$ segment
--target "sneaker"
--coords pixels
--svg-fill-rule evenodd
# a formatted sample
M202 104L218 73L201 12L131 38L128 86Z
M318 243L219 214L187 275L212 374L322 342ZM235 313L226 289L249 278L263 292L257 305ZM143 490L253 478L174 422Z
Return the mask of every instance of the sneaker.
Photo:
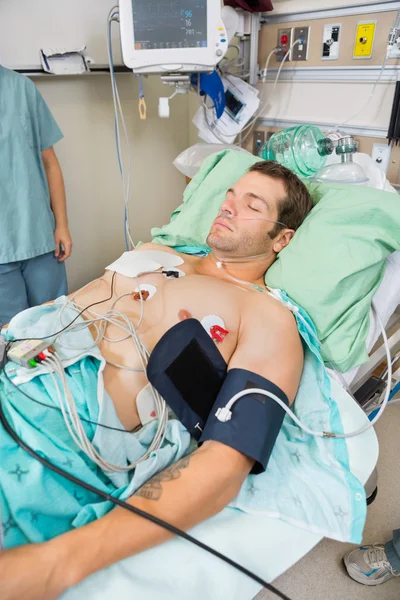
M371 545L362 546L346 554L343 559L345 566L350 577L356 581L364 585L373 586L381 584L395 577L400 576L400 572L392 568L387 558L384 546L375 544Z

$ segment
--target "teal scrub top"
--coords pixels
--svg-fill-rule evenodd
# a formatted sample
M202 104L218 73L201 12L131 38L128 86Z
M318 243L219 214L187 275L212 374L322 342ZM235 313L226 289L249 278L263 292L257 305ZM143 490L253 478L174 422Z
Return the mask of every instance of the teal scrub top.
M33 82L23 75L0 66L0 264L28 259L55 250L54 234L55 222L50 205L50 195L41 152L58 142L63 136L48 107Z

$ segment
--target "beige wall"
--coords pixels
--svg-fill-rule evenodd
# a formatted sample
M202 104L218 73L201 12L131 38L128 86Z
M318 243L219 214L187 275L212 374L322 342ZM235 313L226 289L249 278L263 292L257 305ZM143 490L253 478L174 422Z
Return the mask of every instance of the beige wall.
M294 27L306 24L311 26L309 58L306 62L288 62L282 69L311 67L324 68L319 80L311 79L309 81L283 80L278 83L275 94L268 98L272 86L271 82L264 85L264 98L268 100L261 116L272 119L277 118L305 122L317 122L329 124L339 124L351 118L350 124L387 129L390 117L394 92L394 83L382 82L377 86L372 100L366 109L354 118L355 113L364 105L373 88L374 82L327 81L326 69L341 67L354 67L358 68L381 65L384 59L389 31L397 11L307 20L305 19L282 24L276 23L264 25L260 35L259 63L262 68L269 52L276 45L278 27ZM373 55L370 60L353 60L353 47L357 22L361 20L376 20L377 24ZM325 23L342 23L340 49L339 60L325 61L321 60L322 40L323 27ZM297 11L301 14L302 10L338 7L346 3L342 1L334 2L305 2L296 0L276 4L277 9L285 8L286 12ZM276 68L278 64L273 56L270 66ZM399 60L390 60L388 64L399 63Z
M38 77L33 80L44 97L66 137L56 147L66 183L69 218L74 244L73 254L67 264L70 287L71 291L101 274L105 266L124 251L122 187L116 158L111 88L109 77L105 75L92 75L87 77L62 79ZM144 80L148 116L147 121L140 121L137 108L138 94L136 79L129 75L118 75L118 83L132 147L132 180L130 202L130 219L132 236L135 241L150 239L150 228L165 223L173 209L181 202L185 179L172 165L174 158L189 145L189 101L187 96L179 96L171 102L171 118L163 121L157 117L158 97L169 91L155 77Z
M310 42L307 61L301 62L285 61L283 69L298 67L325 67L323 68L348 66L355 67L362 67L374 65L381 65L385 57L389 32L394 22L397 11L390 11L378 13L368 13L361 15L339 16L317 19L309 19L305 18L288 23L274 23L265 25L260 29L259 58L260 64L264 64L269 52L276 47L278 38L278 28L291 28L305 26L311 26ZM354 59L353 54L355 35L358 22L363 21L376 21L376 30L372 57L368 59ZM336 60L329 61L321 59L323 29L325 24L338 24L342 25L339 56ZM276 67L280 64L273 55L269 67ZM390 59L387 64L398 64L399 60Z
M301 81L281 80L276 87L275 94L271 96L273 81L260 86L264 108L262 116L269 119L283 119L302 123L313 122L338 124L352 118L350 124L378 128L387 129L390 117L394 92L394 83L382 82L377 86L370 104L357 117L353 118L368 98L374 86L374 82L330 81L324 80L324 71L319 80ZM389 31L397 11L374 13L310 20L311 30L311 44L308 62L289 63L283 67L307 67L311 66L327 68L341 66L365 67L371 65L382 65ZM352 56L356 22L366 19L378 21L372 60L353 60ZM267 15L279 14L353 6L357 3L353 0L287 0L280 2L274 1L275 10ZM324 23L343 23L339 61L320 61L323 27ZM282 24L276 23L263 25L260 33L259 56L259 66L263 67L268 53L276 44L278 27L294 27L308 22L300 20ZM191 118L199 107L194 97L190 104ZM190 143L198 142L195 128L191 126ZM270 66L276 68L277 64L273 56ZM390 60L389 64L400 64L400 60ZM367 5L371 2L363 2L360 6Z
M264 98L267 102L262 114L263 118L274 119L284 119L304 123L313 123L340 124L349 119L348 125L359 125L387 129L389 123L394 92L394 85L385 83L377 86L370 103L358 116L354 117L364 104L374 88L372 83L330 82L317 82L283 81L277 85L274 95L269 96L272 90L273 83L264 84Z

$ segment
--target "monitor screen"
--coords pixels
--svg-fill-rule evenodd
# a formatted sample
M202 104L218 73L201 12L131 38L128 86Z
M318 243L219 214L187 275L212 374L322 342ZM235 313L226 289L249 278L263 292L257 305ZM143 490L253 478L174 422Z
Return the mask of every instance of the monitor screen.
M135 41L135 50L165 49L180 48L196 48L207 47L207 0L133 0L134 33Z

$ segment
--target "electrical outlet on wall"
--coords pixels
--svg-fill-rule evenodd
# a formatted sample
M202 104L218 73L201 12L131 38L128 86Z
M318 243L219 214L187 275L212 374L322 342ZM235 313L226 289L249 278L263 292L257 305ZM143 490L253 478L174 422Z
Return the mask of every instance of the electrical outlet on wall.
M391 29L389 37L389 43L390 49L389 54L389 58L400 58L400 29Z
M341 24L326 24L324 26L323 35L322 54L321 58L324 60L334 60L338 59L339 55L340 34L341 30Z
M289 50L292 43L292 28L285 28L283 29L278 29L277 40L277 47L279 50L276 55L277 62L282 62L284 57ZM290 59L290 56L287 57L286 62Z
M259 156L261 150L265 142L265 131L260 130L256 130L253 135L253 153L255 156Z
M377 143L373 145L371 156L372 158L382 171L386 174L388 169L391 151L391 147L386 144L379 144Z
M377 21L366 21L364 22L359 22L357 26L356 30L353 54L353 59L369 59L372 57Z
M306 61L308 58L308 51L310 40L310 34L311 26L305 27L297 27L293 29L292 38L292 44L298 40L300 42L294 46L291 52L290 59L294 61Z

